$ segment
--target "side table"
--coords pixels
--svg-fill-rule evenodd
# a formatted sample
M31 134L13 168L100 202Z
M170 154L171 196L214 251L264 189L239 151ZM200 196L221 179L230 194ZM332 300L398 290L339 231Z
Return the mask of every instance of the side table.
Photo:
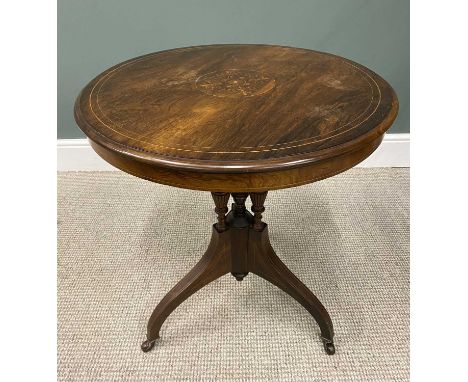
M269 241L267 224L261 220L268 191L302 185L330 177L351 168L366 158L379 146L386 130L390 128L398 112L398 100L390 85L374 72L354 62L331 54L290 47L262 45L211 45L176 49L150 54L121 63L100 74L85 87L76 100L75 119L97 153L115 167L135 176L171 186L212 192L218 222L213 225L210 244L205 254L190 272L174 286L155 308L148 322L147 337L141 348L145 352L153 348L161 327L168 315L188 297L215 279L230 273L239 281L252 272L280 288L301 304L318 323L326 352L334 355L334 330L329 314L318 299L285 265L275 253ZM244 206L249 196L252 203L252 214ZM234 201L229 211L228 206L231 195Z

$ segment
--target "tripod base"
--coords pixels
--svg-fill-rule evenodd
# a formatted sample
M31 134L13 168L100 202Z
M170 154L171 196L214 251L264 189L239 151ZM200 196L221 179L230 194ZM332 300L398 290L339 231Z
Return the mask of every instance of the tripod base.
M232 194L235 201L229 214L225 216L229 194L223 193L212 193L216 206L215 210L218 214L218 223L213 226L211 241L205 254L189 273L173 287L155 308L148 323L147 334L147 340L140 346L144 352L151 350L159 336L160 328L170 313L186 299L209 283L230 272L239 282L250 273L258 275L273 284L287 293L302 305L312 316L320 327L322 339L326 353L330 355L335 353L333 325L328 313L316 296L291 272L275 253L270 243L267 225L261 221L261 214L264 210L263 205L267 192L251 194L253 215L246 211L245 202L248 194L242 193L236 193Z

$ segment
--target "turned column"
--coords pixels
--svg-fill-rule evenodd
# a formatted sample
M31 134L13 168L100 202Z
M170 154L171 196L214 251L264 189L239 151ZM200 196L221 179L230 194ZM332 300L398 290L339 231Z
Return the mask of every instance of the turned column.
M218 223L217 221L216 227L219 232L223 232L227 229L226 220L226 214L228 211L227 205L229 200L230 194L228 193L216 192L212 192L211 194L215 204L215 212L217 215Z
M250 193L250 197L252 202L252 206L251 209L254 214L254 222L253 226L254 230L259 231L263 229L265 225L262 221L262 214L265 210L264 205L267 195L267 192L261 192L259 193Z
M234 215L237 216L245 216L246 212L246 209L245 202L248 196L248 193L232 193L233 198L235 203L234 206Z
M242 281L244 277L248 275L248 251L249 231L249 227L251 223L252 215L246 210L245 202L248 196L248 193L232 193L234 201L232 208L232 212L229 215L231 238L231 274L235 277L237 281Z

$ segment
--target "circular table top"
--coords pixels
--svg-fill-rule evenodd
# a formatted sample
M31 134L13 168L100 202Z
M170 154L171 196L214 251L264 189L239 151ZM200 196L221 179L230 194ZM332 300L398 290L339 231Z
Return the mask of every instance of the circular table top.
M333 55L304 49L264 45L211 45L176 49L150 54L121 63L100 74L83 89L75 104L75 119L80 127L95 145L106 151L168 171L175 170L203 173L257 173L295 168L331 158L358 149L379 139L395 119L398 108L397 98L390 85L374 72L352 61Z

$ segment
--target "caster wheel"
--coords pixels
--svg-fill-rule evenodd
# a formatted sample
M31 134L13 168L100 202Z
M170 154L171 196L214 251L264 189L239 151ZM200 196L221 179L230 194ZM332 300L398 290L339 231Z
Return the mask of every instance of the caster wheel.
M331 355L335 354L335 347L333 343L325 343L324 345L326 353L329 355Z
M147 340L146 340L142 343L141 348L143 352L148 352L154 347L156 340L151 340L153 341Z
M323 340L325 350L328 355L332 355L335 354L335 347L333 342L329 340Z

